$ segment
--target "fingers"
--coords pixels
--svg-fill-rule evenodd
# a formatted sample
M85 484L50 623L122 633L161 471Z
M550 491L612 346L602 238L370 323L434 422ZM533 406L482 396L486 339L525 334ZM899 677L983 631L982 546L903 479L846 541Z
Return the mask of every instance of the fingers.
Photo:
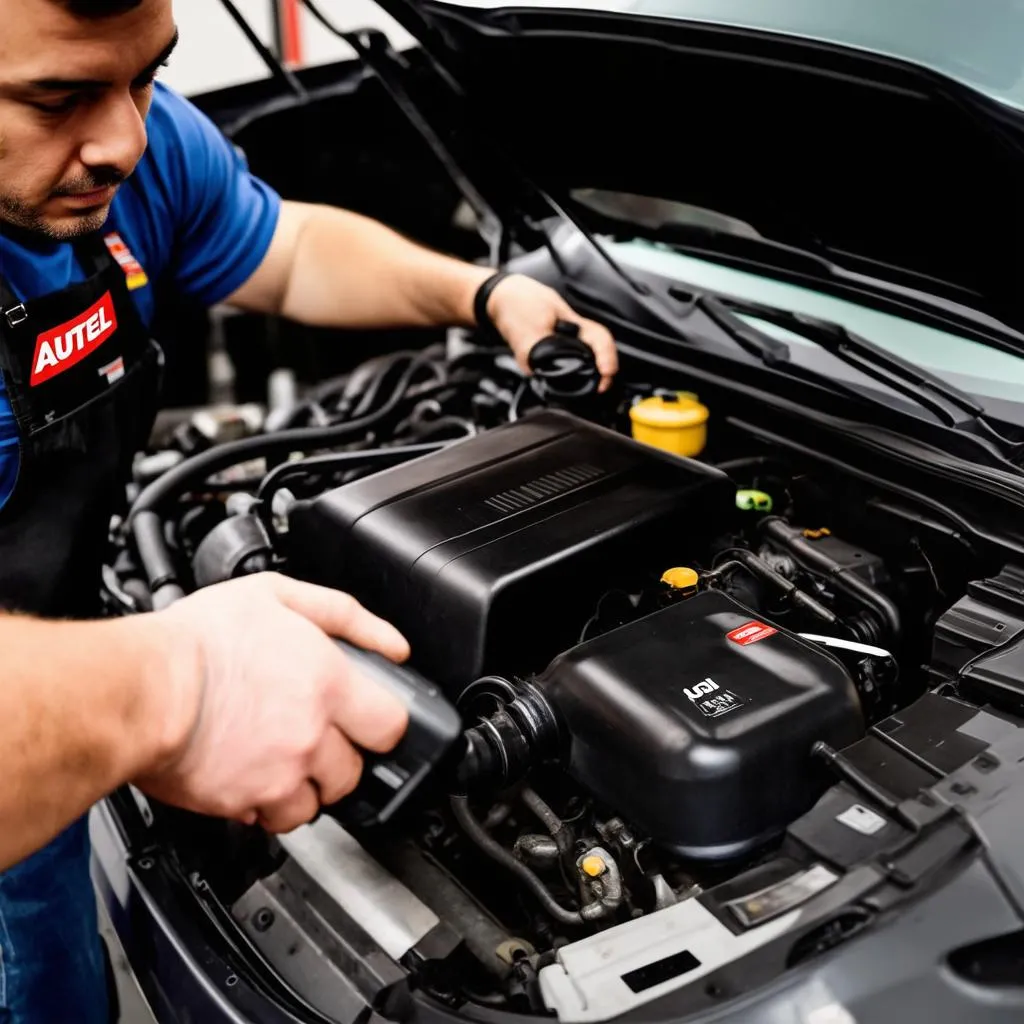
M586 319L577 319L580 326L580 339L594 351L596 365L601 377L600 392L606 391L611 384L612 379L618 370L618 358L617 349L612 335L609 330L597 322Z
M338 729L331 727L326 730L320 743L310 760L309 775L294 791L285 797L263 805L257 811L241 816L249 824L259 823L266 831L273 833L289 832L313 820L324 806L333 804L345 798L356 788L363 770L363 759Z
M335 689L331 718L355 745L365 750L384 753L393 749L408 728L408 712L404 704L391 692L365 676L352 662L347 659L347 666L339 675L340 683ZM339 650L338 657L345 659Z
M332 727L327 730L311 761L310 776L318 788L320 801L325 805L333 804L347 796L355 789L363 770L363 759L338 729Z
M307 779L295 791L284 798L258 808L258 823L269 833L284 833L289 832L310 821L318 815L321 806L319 797L313 785Z
M359 647L379 653L396 662L404 662L410 655L409 644L399 631L389 623L371 613L349 594L301 582L286 576L270 573L272 587L276 596L284 605L312 622L330 636L344 639Z
M258 809L237 815L237 819L249 825L260 824L267 832L278 833L288 832L313 820L323 807L336 803L352 793L361 778L363 767L363 759L338 729L329 726L309 762L309 776L287 796L261 805Z

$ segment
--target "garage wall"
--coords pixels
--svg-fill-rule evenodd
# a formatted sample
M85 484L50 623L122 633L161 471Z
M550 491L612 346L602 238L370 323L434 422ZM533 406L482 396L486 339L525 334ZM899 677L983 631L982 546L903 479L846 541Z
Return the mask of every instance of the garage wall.
M181 34L181 42L169 67L162 72L162 80L188 95L267 76L264 66L218 0L174 0L175 15ZM385 31L397 47L408 45L411 37L371 0L320 0L319 6L342 30L371 27ZM306 11L302 12L302 26L305 54L309 65L328 63L351 55L350 49L323 29ZM236 0L236 4L268 45L273 39L270 0Z

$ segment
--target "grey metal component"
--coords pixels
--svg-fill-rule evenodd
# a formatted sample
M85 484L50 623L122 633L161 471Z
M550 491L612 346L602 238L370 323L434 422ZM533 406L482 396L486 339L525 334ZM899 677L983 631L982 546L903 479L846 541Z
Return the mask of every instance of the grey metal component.
M280 845L296 862L353 920L358 922L376 943L393 959L398 960L412 949L440 923L440 919L406 887L369 855L359 843L333 819L323 815L314 822L279 837Z
M760 927L735 936L699 902L690 900L626 923L558 949L558 962L539 971L542 998L563 1022L607 1021L649 1002L671 990L693 982L784 934L800 917L796 910ZM665 959L690 954L696 963L683 974L638 991L623 978Z
M548 865L556 863L560 855L558 845L550 835L526 834L517 838L513 847L513 851L516 856L535 865Z
M733 900L724 904L744 926L762 924L784 912L798 906L837 882L840 877L822 863L807 870L802 870L787 878L748 895Z
M509 935L493 917L468 894L441 868L428 859L426 855L410 841L387 849L382 855L386 865L434 911L444 915L444 919L461 937L467 948L489 972L498 977L506 977L510 971L512 950L532 954L533 949L527 942Z
M407 972L381 953L374 954L365 932L343 914L333 913L329 898L294 861L287 861L278 872L254 884L232 907L232 913L250 939L288 986L304 995L309 1004L333 1020L350 1024L360 1021L371 1006L393 1020L406 1017L411 1007Z
M624 897L622 878L618 863L609 851L599 846L595 846L580 854L576 860L576 866L580 879L585 905L582 912L586 920L594 920L597 916L604 917L616 911L621 905ZM603 861L603 869L601 874L591 878L583 868L585 861L593 856ZM595 913L598 905L602 909L600 914Z
M657 874L651 878L655 894L655 909L660 910L673 905L678 901L678 897L662 874Z
M202 540L193 559L193 570L198 587L208 586L231 579L252 558L268 564L272 553L272 546L260 519L252 514L231 516L219 523Z

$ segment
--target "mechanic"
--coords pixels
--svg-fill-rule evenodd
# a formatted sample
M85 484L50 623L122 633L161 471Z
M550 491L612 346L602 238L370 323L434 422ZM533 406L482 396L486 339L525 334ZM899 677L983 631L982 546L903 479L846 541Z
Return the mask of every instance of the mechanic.
M530 348L562 319L577 321L607 386L617 367L613 341L604 327L575 315L556 292L524 276L505 276L426 250L374 221L350 212L284 200L250 174L233 147L192 104L154 81L178 40L170 0L0 0L0 543L0 735L5 779L0 795L0 999L0 1020L15 1022L105 1022L109 1004L88 863L87 809L124 781L179 806L287 832L353 788L362 766L354 748L390 750L405 728L405 712L393 698L356 676L328 636L340 636L400 661L410 654L404 637L345 596L268 574L201 591L165 610L114 621L96 621L102 546L133 454L146 443L157 408L159 350L148 334L159 280L181 295L317 325L344 327L475 325L478 302L524 367Z

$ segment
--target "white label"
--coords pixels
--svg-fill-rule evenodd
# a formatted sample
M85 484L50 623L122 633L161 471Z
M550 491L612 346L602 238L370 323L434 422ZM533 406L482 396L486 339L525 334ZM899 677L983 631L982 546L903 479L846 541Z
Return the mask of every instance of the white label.
M885 827L886 819L864 806L855 804L841 814L837 816L837 820L848 827L864 835L873 835Z
M722 689L713 679L708 677L690 687L685 688L683 692L691 702L706 718L717 718L742 706L745 702L731 691Z

